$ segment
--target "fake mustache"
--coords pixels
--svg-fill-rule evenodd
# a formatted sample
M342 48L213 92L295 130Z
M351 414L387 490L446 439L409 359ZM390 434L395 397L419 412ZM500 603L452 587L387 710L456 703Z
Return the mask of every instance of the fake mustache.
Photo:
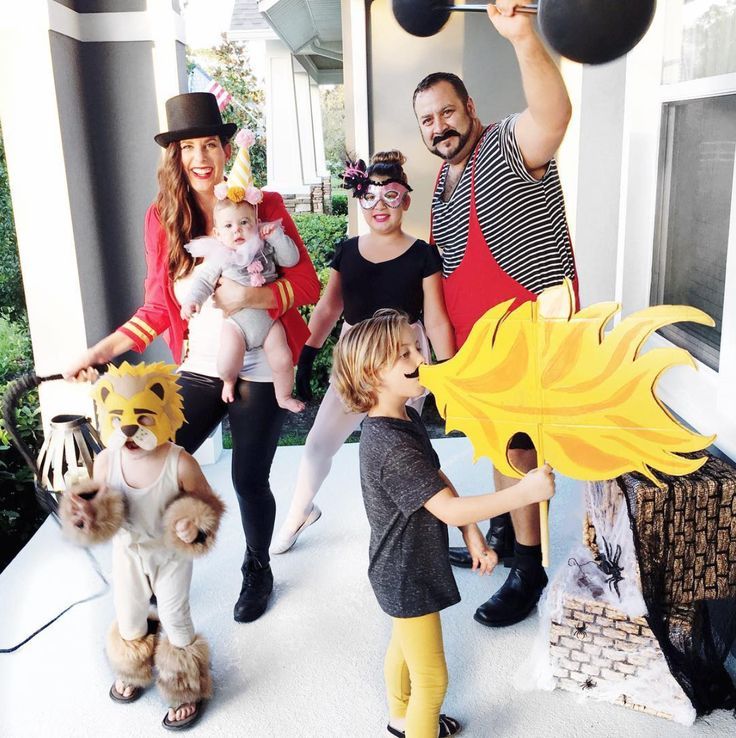
M413 372L403 375L407 378L418 378L419 374L419 367L417 367Z
M432 142L434 147L441 142L451 137L459 137L459 133L453 129L449 129L449 130L445 132L434 137Z

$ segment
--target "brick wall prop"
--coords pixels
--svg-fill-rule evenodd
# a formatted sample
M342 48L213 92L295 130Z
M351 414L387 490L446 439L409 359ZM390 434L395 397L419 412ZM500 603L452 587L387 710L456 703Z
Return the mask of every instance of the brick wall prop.
M552 584L540 608L554 686L688 724L700 713L731 704L735 691L711 637L704 603L736 608L736 471L724 462L709 455L707 463L695 473L681 477L661 476L660 486L637 475L625 475L614 480L586 484L583 545L575 550ZM723 630L720 635L729 644L732 632ZM677 664L674 677L667 662Z
M581 695L622 705L628 708L689 725L695 720L695 711L687 697L672 676L656 639L643 617L631 618L611 605L575 594L566 593L562 595L561 612L549 626L550 658L556 687Z
M645 618L647 611L641 592L639 570L626 501L621 488L615 480L586 484L584 498L587 524L584 528L583 543L575 548L551 584L540 608L543 638L548 645L551 685L582 696L610 702L689 725L696 719L695 711L687 696L671 674L661 649ZM604 572L595 556L605 555Z
M736 468L723 460L705 453L706 463L694 473L679 477L659 474L659 486L638 475L628 474L618 478L617 482L625 497L630 516L640 569L641 590L648 609L648 620L670 664L672 671L699 715L721 708L732 709L736 704L736 682L724 667L732 645L736 643Z

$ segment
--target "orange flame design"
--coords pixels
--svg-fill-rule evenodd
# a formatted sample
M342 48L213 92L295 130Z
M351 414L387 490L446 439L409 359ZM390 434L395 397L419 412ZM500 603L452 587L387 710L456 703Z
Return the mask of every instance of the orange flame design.
M525 432L530 436L540 457L566 476L590 481L609 479L634 470L657 482L651 469L678 476L696 471L706 459L687 459L678 454L704 449L715 439L697 434L682 426L659 401L654 391L658 378L667 368L677 365L695 365L687 350L664 347L640 353L645 340L659 327L684 320L713 326L711 318L696 308L681 306L654 306L628 316L606 336L603 329L621 307L615 303L598 303L573 314L570 286L566 284L544 292L537 303L527 303L509 313L510 300L491 309L475 325L467 341L453 359L437 366L422 366L419 379L435 395L440 412L446 419L446 429L464 431L474 446L475 458L488 455L498 470L509 476L523 476L508 460L507 445L515 432Z

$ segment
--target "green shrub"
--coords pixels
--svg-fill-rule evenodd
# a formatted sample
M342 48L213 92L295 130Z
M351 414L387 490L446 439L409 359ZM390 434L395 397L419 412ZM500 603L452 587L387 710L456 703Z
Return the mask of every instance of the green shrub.
M345 239L347 232L347 217L339 215L326 215L308 213L294 215L294 222L318 272L329 266L336 246L339 242Z
M347 194L343 192L336 192L331 195L332 215L348 215L348 205Z
M17 247L13 215L4 149L2 141L2 132L0 129L0 309L14 317L20 317L25 315L25 303Z
M4 420L0 419L0 511L0 537L5 543L0 554L0 572L33 534L46 517L37 506L33 492L32 475L16 448L11 443ZM12 320L6 312L0 314L0 398L4 397L6 386L14 376L31 370L33 363L28 327L23 319ZM42 437L37 391L32 391L21 397L16 407L15 420L19 433L34 455L38 454Z
M301 214L294 216L295 223L316 268L323 292L329 277L329 267L336 245L347 236L347 218L342 215ZM332 360L332 351L340 332L341 320L340 320L326 340L314 363L311 386L315 399L321 399L327 390ZM308 322L314 306L305 306L299 310Z

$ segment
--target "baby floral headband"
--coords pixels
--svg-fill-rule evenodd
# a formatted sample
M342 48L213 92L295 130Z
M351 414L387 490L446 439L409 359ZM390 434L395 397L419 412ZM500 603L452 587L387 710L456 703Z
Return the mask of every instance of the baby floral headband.
M239 146L239 150L228 177L228 181L224 181L215 186L214 191L215 197L219 200L228 199L234 203L246 202L252 205L257 205L263 200L263 192L254 185L249 152L248 150L255 141L255 135L251 131L244 129L238 132L235 138L235 142Z

